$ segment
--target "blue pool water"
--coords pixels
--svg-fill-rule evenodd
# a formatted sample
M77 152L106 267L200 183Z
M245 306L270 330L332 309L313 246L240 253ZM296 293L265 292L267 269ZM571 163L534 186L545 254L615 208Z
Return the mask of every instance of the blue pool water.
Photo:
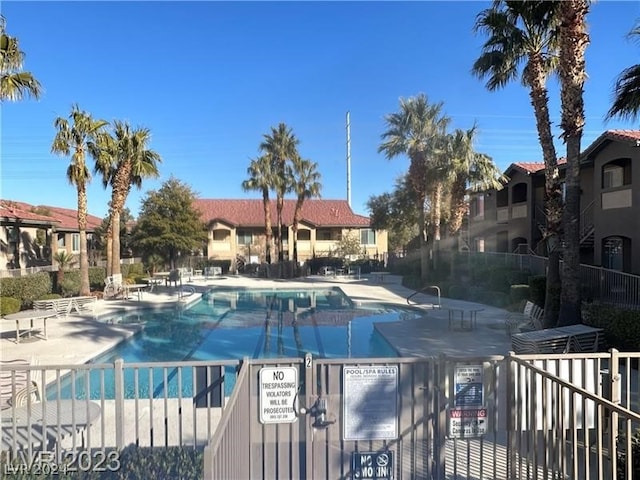
M203 295L203 299L187 309L177 310L135 312L109 318L109 322L121 324L142 323L141 331L107 352L93 359L91 363L111 363L119 357L126 362L159 362L253 358L301 357L308 353L321 358L396 357L397 353L373 327L374 322L396 321L417 316L415 311L395 306L376 304L355 305L338 287L308 290L273 290L215 289ZM162 369L153 369L153 380L141 375L136 390L133 369L125 369L126 396L134 399L136 392L140 398L149 398L151 389L154 396L163 396L166 387L172 396L182 389L184 396L192 396L193 370L189 368L181 370L180 375L174 369L166 383ZM86 378L76 379L73 394L71 381L66 381L62 388L62 395L84 398ZM99 398L100 372L94 372L89 380L92 398ZM112 371L106 370L104 374L105 389L112 389ZM108 399L114 394L103 392ZM182 379L178 387L178 376Z

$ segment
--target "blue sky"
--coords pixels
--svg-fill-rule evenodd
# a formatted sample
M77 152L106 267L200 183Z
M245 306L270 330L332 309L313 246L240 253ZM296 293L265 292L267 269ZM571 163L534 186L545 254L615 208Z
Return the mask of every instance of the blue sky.
M323 185L322 198L346 199L346 111L351 115L352 208L365 215L368 197L392 190L396 178L407 170L408 158L387 159L376 151L385 128L384 116L398 110L399 98L425 93L431 102L444 102L444 111L452 120L451 128L469 128L476 122L479 129L476 149L491 156L501 169L516 161L541 161L541 155L528 93L517 83L492 93L469 72L485 38L472 32L476 16L490 2L57 2L3 1L2 8L10 35L17 36L26 55L25 69L34 73L44 87L43 98L1 105L1 198L76 209L76 188L68 184L65 174L69 159L50 154L56 116L67 116L74 102L97 118L127 120L134 126L147 126L152 132L151 147L162 156L161 177L130 193L127 205L136 216L143 195L173 175L191 186L201 198L259 198L258 194L244 193L240 186L251 158L257 157L261 137L280 122L288 123L300 140L300 154L318 163ZM608 128L638 129L638 122L604 121L616 76L625 68L638 62L640 47L625 37L640 16L640 2L601 1L593 4L589 16L591 43L587 52L588 80L585 89L586 126L583 149ZM95 177L88 189L89 213L102 217L106 214L110 194ZM559 125L560 111L556 81L549 84L552 120ZM564 154L564 145L557 143L559 156Z

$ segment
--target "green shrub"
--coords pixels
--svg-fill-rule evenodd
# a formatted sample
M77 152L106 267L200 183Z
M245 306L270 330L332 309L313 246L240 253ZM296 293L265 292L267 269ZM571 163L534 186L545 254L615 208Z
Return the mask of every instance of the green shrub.
M530 286L526 284L517 284L511 285L510 292L510 297L511 303L515 304L519 304L523 301L525 301L529 299L530 290Z
M133 278L135 275L146 276L145 268L142 263L135 263L131 264L121 264L121 271L123 278Z
M621 351L636 351L640 350L640 311L636 310L628 310L609 305L599 304L585 304L582 306L583 322L588 325L604 329L605 340L607 344L607 348L615 348Z
M473 285L468 287L468 299L472 301L479 302L483 299L486 295L487 290L483 287Z
M15 298L20 300L23 307L30 307L33 301L44 295L52 292L52 284L50 275L45 272L40 272L35 274L24 277L16 278L4 278L0 279L0 290L3 296Z
M487 287L489 290L502 292L505 293L509 293L510 287L510 276L512 272L512 269L507 267L492 268L490 271Z
M532 273L528 270L511 270L508 275L508 280L511 285L515 285L528 284L528 280Z
M6 315L20 311L21 305L21 301L18 299L10 297L0 297L0 315Z
M89 278L90 288L93 290L103 290L105 285L104 281L106 277L106 267L89 267Z
M535 304L543 308L545 304L546 276L542 275L530 276L528 283L530 288L529 291L529 299Z
M62 282L60 282L59 287L62 297L68 297L75 296L79 295L81 285L79 275L69 275L65 274L65 276Z
M617 478L621 480L632 480L640 478L640 430L636 430L631 439L631 448L632 450L631 455L633 464L631 470L631 478L628 479L626 475L626 468L627 456L624 451L625 441L624 437L618 439L618 445L617 462L616 466L617 470Z
M163 448L141 447L130 445L123 450L120 457L121 467L117 472L118 478L132 480L144 480L152 478L159 479L169 479L194 480L203 478L204 472L204 464L203 451L188 447L173 447Z

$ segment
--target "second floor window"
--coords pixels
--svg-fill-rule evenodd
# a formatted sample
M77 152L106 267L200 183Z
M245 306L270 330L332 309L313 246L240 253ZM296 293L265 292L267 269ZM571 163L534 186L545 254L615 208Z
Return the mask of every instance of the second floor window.
M237 237L237 241L238 245L251 245L252 241L252 235L251 231L245 230L238 230Z
M631 163L630 159L618 159L604 165L602 168L602 188L604 189L620 187L631 183Z
M75 252L79 252L80 250L80 235L75 233L73 234L72 235L72 251Z
M375 235L375 231L371 229L361 229L360 232L360 243L363 245L374 245L376 244Z
M65 248L66 246L66 238L64 233L58 233L57 236L57 247L60 248Z

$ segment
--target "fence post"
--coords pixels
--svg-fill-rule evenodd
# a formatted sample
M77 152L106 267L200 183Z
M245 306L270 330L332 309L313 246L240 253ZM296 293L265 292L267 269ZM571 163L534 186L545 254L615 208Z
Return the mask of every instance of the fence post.
M621 401L619 365L619 351L614 348L609 350L611 355L609 365L609 381L608 390L610 393L610 401L618 405ZM612 472L617 472L617 448L618 426L618 412L611 411L609 418L609 423L608 427L609 433L609 447L612 468Z
M115 403L115 417L116 447L121 451L124 447L124 428L125 424L124 409L124 377L123 372L124 366L124 362L122 358L117 358L114 363L114 381Z
M314 465L314 457L313 452L314 448L313 441L313 429L310 424L311 422L309 416L303 415L300 420L304 422L305 430L305 470L304 468L305 478L311 479L315 478ZM314 368L312 355L308 352L304 358L304 401L303 405L307 406L311 404L311 398L314 393L312 390L316 384L314 380ZM300 402L300 397L297 402Z
M434 447L435 473L435 479L442 480L446 479L446 445L447 423L447 412L448 378L447 359L445 355L441 354L438 358L438 378L436 379L437 425L435 430Z
M515 430L516 432L516 407L514 404L514 393L517 392L520 394L519 390L515 383L516 376L515 375L516 362L513 361L514 352L510 351L504 359L506 368L506 388L507 392L506 399L507 444L507 479L516 479L516 454L517 448Z

